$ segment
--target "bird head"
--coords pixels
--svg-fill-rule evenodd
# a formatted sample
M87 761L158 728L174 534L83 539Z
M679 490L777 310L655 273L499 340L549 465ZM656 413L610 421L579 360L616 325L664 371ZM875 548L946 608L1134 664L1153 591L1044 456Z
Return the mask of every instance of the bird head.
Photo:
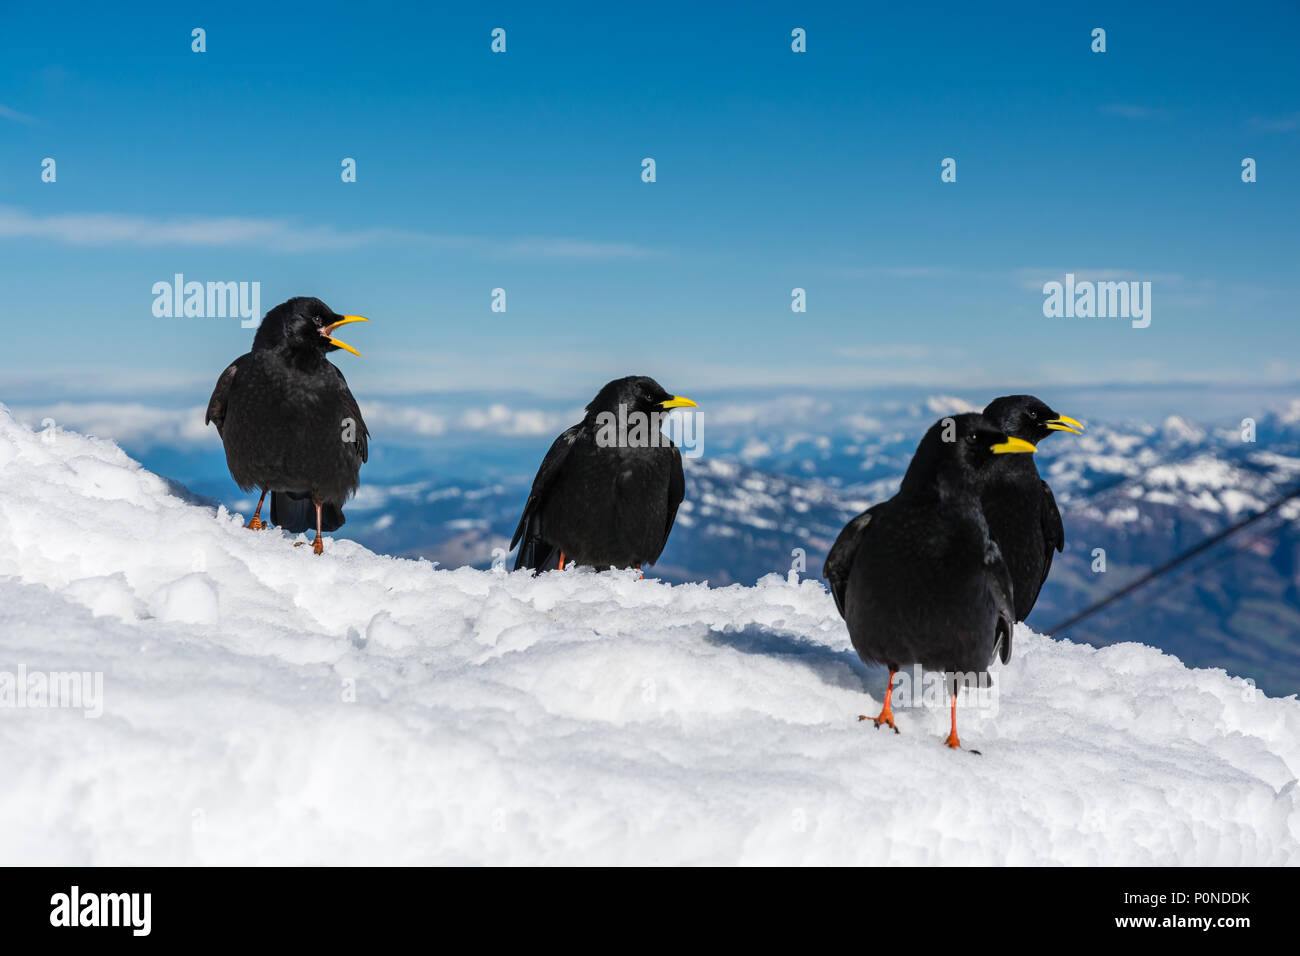
M1019 438L1035 445L1055 431L1065 431L1076 435L1082 433L1084 425L1075 419L1056 412L1039 399L1031 395L1011 395L994 399L983 411L984 416L1007 435Z
M631 376L608 382L586 407L587 415L593 417L603 412L617 414L621 404L628 412L636 411L647 415L679 407L697 407L697 403L690 399L669 393L653 379L645 376Z
M359 352L349 344L333 337L334 331L346 324L370 321L365 317L354 315L342 315L335 313L322 301L313 297L294 297L269 311L259 327L254 340L253 348L281 348L293 353L308 353L314 351L322 354L342 349L360 357Z
M904 489L956 483L972 487L979 485L992 462L1000 455L1033 453L1036 449L1033 443L1008 434L980 413L965 413L940 419L928 431L922 440L903 480Z

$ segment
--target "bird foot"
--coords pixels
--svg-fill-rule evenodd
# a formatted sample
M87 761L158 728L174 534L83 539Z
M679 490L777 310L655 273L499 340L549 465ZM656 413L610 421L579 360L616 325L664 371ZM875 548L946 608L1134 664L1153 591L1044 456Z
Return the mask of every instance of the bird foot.
M882 725L886 725L893 729L896 734L900 733L894 721L892 712L886 711L882 711L881 715L873 718L866 715L859 715L858 720L860 721L871 720L878 730Z
M258 517L254 516L246 525L246 528L253 530L263 530L266 526Z
M313 543L313 552L317 555L323 554L323 542L318 534Z

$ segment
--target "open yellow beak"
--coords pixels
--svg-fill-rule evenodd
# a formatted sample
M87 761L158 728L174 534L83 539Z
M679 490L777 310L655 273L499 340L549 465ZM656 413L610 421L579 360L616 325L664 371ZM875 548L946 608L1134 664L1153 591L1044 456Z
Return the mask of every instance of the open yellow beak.
M1052 430L1057 430L1066 431L1075 434L1082 434L1085 427L1082 423L1068 416L1061 415L1056 419L1044 422L1045 426Z
M357 322L369 322L368 318L356 315L345 315L341 320L328 326L322 327L321 334L333 345L361 358L361 353L349 344L332 337L333 332L341 326Z
M1007 441L997 444L992 445L990 449L994 454L1015 453L1031 453L1036 451L1036 446L1024 440L1014 437L1008 437Z
M699 407L696 402L688 398L681 396L675 396L662 402L660 406L666 409L680 407Z

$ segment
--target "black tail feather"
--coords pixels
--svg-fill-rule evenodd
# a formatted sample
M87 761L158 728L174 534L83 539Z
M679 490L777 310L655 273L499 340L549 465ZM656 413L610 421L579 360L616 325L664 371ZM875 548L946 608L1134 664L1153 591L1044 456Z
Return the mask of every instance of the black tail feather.
M518 552L514 570L529 569L537 573L559 569L560 549L539 538L532 535L525 535Z
M270 496L270 522L286 531L295 533L304 532L316 529L315 505L310 494L301 494L273 491ZM328 502L323 505L321 531L326 532L334 532L347 521L340 506Z

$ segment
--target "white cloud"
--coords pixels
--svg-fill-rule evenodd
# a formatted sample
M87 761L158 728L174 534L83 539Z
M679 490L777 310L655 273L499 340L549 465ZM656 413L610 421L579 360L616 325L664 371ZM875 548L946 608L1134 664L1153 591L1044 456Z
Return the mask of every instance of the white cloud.
M214 426L204 424L206 405L168 408L136 402L64 402L11 407L14 417L31 427L38 428L48 419L57 426L138 448L195 446L219 442ZM528 407L512 407L499 403L451 411L385 402L361 402L362 413L371 431L389 438L425 438L456 434L480 434L510 437L526 437L557 434L581 418L580 410L557 412Z
M579 419L573 414L558 414L535 409L516 409L497 402L485 409L469 409L459 417L458 422L463 430L478 432L487 432L515 437L543 435L556 433Z
M1059 267L1055 268L1022 268L1015 271L1018 286L1026 290L1041 293L1044 283L1051 281L1063 282L1067 272L1074 275L1076 284L1086 281L1096 282L1107 281L1148 281L1170 288L1177 288L1185 282L1185 277L1176 273L1164 273L1123 268L1092 268Z
M1168 119L1171 115L1169 111L1135 104L1108 104L1101 107L1100 111L1104 114L1129 119Z
M949 277L963 274L964 271L942 266L877 266L875 267L853 267L830 270L832 275L844 278L867 278L878 277L904 279L919 279Z
M1259 117L1254 117L1248 122L1254 128L1270 132L1287 132L1300 129L1300 110L1289 115L1275 118Z
M2 104L0 104L0 118L2 118L29 125L36 124L36 119Z
M502 240L478 237L437 235L418 231L383 227L345 231L328 226L306 226L286 220L245 217L182 217L166 218L105 213L68 213L39 216L17 208L0 206L0 239L38 239L77 245L131 244L139 246L255 246L286 253L345 250L380 245L409 245L458 250L485 257L555 261L644 258L655 254L651 249L624 242L547 237Z
M928 412L938 415L948 415L982 411L982 406L976 405L963 398L949 395L928 396L924 402L924 406Z
M59 427L137 447L188 446L217 441L215 428L204 425L205 406L193 406L175 409L160 408L137 403L92 402L86 403L63 402L49 405L10 408L14 417L33 428L44 429L48 421Z
M941 349L926 345L906 344L870 346L845 346L837 349L837 354L845 358L865 361L922 360L957 354L957 350L949 348Z
M439 436L446 433L448 424L446 416L414 407L375 402L361 402L361 410L368 427L373 431L402 433L415 436Z
M655 254L652 250L630 243L596 241L556 238L528 238L493 244L491 253L494 257L506 259L538 259L597 260L633 259L647 258Z

